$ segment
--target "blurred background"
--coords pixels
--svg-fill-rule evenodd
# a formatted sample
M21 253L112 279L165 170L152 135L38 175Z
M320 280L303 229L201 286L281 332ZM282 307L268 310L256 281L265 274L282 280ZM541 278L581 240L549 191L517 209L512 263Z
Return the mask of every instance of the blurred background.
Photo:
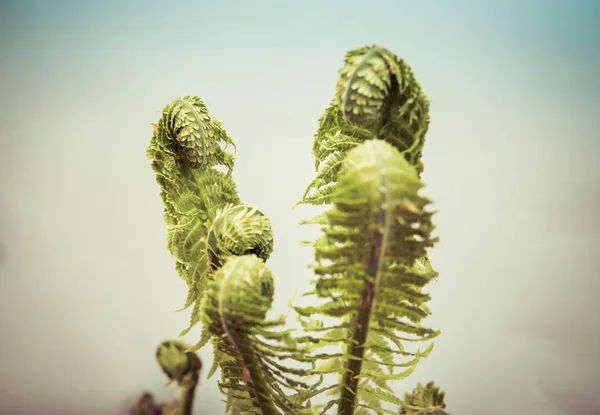
M242 199L267 213L275 229L276 249L269 263L276 277L275 313L288 312L288 298L309 288L312 252L297 242L317 236L318 228L296 225L315 212L305 207L290 210L314 175L311 149L318 118L333 97L338 70L348 50L374 43L389 49L409 62L431 101L432 122L424 152L426 192L440 210L435 219L441 241L431 256L441 278L431 286L433 315L426 323L443 331L433 352L407 380L394 384L399 394L433 378L447 393L448 409L454 414L592 415L600 413L600 309L599 305L600 179L598 172L600 117L600 1L315 1L125 1L1 1L0 6L0 414L120 414L145 389L164 399L175 395L153 359L155 346L186 328L190 311L175 313L184 303L186 291L167 250L159 189L144 153L163 106L180 95L199 95L214 118L221 121L239 148L234 173ZM197 393L196 414L220 414L224 407L214 378L202 381ZM208 347L200 352L206 368L213 362ZM186 336L191 343L199 338L199 327Z

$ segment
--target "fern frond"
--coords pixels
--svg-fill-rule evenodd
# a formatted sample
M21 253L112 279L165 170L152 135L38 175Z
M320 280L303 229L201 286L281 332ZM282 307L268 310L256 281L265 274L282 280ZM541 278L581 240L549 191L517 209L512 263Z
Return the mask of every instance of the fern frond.
M149 158L154 159L152 155L153 151L169 152L177 155L179 160L193 168L204 169L219 164L223 164L231 169L233 165L233 158L220 148L220 143L235 146L224 130L219 122L211 120L205 105L197 96L186 96L175 100L164 108L161 119L156 129L159 133L155 144L156 148L150 147L148 151Z
M244 204L227 204L221 209L216 210L211 207L208 212L217 212L204 222L200 221L191 222L198 225L203 224L197 229L182 228L182 234L189 243L178 244L186 255L190 255L195 262L184 269L181 274L186 275L189 289L185 307L195 303L188 328L181 332L181 336L187 334L200 320L200 309L199 302L203 295L208 280L212 278L212 273L219 268L227 257L255 254L266 261L274 249L273 232L269 219L256 209ZM195 347L195 351L207 342L203 336ZM192 235L197 232L196 238Z
M198 374L202 368L202 364L198 356L194 353L187 350L189 346L184 342L178 339L164 341L156 348L156 359L165 375L172 381L176 382L180 386L197 383L198 379Z
M152 159L152 167L161 190L160 195L165 208L164 220L167 226L167 246L175 262L176 271L187 284L188 294L183 309L195 304L187 331L198 322L199 301L204 290L209 272L208 259L206 253L206 239L214 218L221 209L228 205L241 203L235 184L230 174L233 167L233 155L225 151L228 145L235 146L218 121L211 119L203 102L197 97L186 96L175 100L164 108L160 119L155 126L151 140L146 152L148 158ZM230 169L227 174L216 169L220 164Z
M225 258L231 256L240 256L248 254L255 254L264 261L268 259L274 248L273 230L269 219L261 212L255 208L244 204L230 205L224 207L217 215L209 231L207 239L207 254L211 267L215 270L223 264Z
M418 175L424 170L420 160L426 134L429 127L429 102L416 79L410 67L403 61L386 49L376 46L354 49L346 54L337 84L335 98L319 121L319 127L314 137L313 152L317 177L307 188L300 203L329 204L331 194L322 192L324 188L335 182L339 169L339 163L351 149L370 139L381 139L391 144L402 152L407 161L416 168ZM314 195L308 196L312 190Z
M451 415L446 411L445 394L433 381L427 383L424 387L420 382L417 386L411 393L405 393L405 402L401 405L399 415Z
M220 390L228 396L228 412L235 413L272 415L277 414L311 414L312 410L306 404L313 389L298 378L309 373L306 369L292 369L281 363L284 358L307 363L303 351L286 331L277 330L284 324L284 319L269 320L265 317L271 307L274 293L272 273L260 257L253 255L227 257L221 268L216 271L202 302L202 323L211 334L215 353L215 361L221 370Z
M403 341L424 341L435 337L439 332L421 326L420 321L429 313L424 304L430 299L421 289L437 275L430 267L424 267L420 261L436 240L431 235L434 228L431 221L432 214L425 210L431 201L419 194L422 184L415 169L395 147L381 140L368 140L348 153L341 166L335 192L330 196L334 206L326 212L327 220L323 228L324 235L314 243L316 263L312 267L318 277L313 295L322 301L318 307L296 307L308 335L305 341L311 343L315 350L310 355L318 361L329 362L328 366L317 368L316 373L330 372L342 376L337 391L339 397L335 402L339 414L351 414L360 405L383 413L382 402L397 404L403 402L394 396L388 385L389 381L403 378L410 374L420 359L428 354L431 348L408 353L403 346ZM317 351L335 344L342 346L342 356ZM398 365L393 359L399 355L409 359ZM319 316L338 322L328 326ZM395 370L402 366L401 373Z
M161 368L170 380L170 382L175 382L181 391L181 398L173 400L167 405L162 408L162 414L173 413L182 414L191 414L193 406L195 391L198 384L202 365L200 358L193 352L187 350L189 346L179 339L163 341L156 349L156 358Z

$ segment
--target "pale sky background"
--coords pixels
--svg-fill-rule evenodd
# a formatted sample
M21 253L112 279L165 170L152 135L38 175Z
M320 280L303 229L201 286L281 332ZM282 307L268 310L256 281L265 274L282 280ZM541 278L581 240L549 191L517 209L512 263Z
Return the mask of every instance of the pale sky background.
M86 1L47 1L0 1L0 414L120 414L146 388L162 399L173 395L153 359L155 345L186 327L189 312L175 313L183 304L186 294L166 247L159 190L145 154L153 123L170 100L188 94L200 96L238 145L235 175L242 198L271 217L277 247L269 263L276 277L276 312L288 312L287 302L294 291L307 289L312 252L296 242L317 236L317 229L296 225L314 212L307 208L290 209L313 176L312 139L320 115L333 96L339 66L347 50L376 43L407 59L430 98L432 123L424 153L426 194L436 202L439 244L431 255L440 280L431 287L433 315L427 323L443 331L433 352L407 381L395 383L399 394L433 378L447 391L448 409L455 415L600 415L600 315L599 298L600 184L597 162L600 152L600 1L218 1ZM196 414L223 413L215 378L203 381L197 392ZM213 362L209 347L200 352L206 366ZM198 328L186 338L191 342L198 340Z

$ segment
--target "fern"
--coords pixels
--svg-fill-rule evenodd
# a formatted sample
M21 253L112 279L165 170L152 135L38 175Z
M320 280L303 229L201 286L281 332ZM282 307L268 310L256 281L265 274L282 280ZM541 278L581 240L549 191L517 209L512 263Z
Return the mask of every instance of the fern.
M228 205L216 217L209 232L207 240L207 248L208 258L212 268L216 270L222 265L225 258L233 255L238 256L253 254L266 261L274 249L273 232L269 219L255 208L245 205Z
M429 124L429 102L409 66L386 49L374 46L352 50L346 54L344 66L340 70L340 75L337 85L335 98L320 119L312 150L315 160L316 177L308 186L299 204L305 203L318 205L329 203L342 161L349 150L369 139L377 138L388 142L402 152L409 163L414 166L419 174L424 170L420 160L421 154Z
M421 195L423 165L421 155L429 125L429 102L407 63L387 50L373 45L347 52L332 102L323 115L313 142L316 176L308 186L299 204L327 205L326 211L303 223L321 225L322 235L310 244L316 253L312 269L317 277L312 290L305 295L316 299L316 306L294 306L304 332L299 334L285 329L285 319L268 317L274 295L274 278L266 263L274 249L273 229L267 216L240 200L232 174L235 156L226 149L235 146L219 122L211 119L203 102L197 97L180 97L164 108L147 150L163 201L168 246L177 271L189 288L184 308L193 306L187 332L198 323L202 325L199 342L190 348L177 341L161 345L159 360L165 374L181 383L198 375L194 351L211 342L215 356L208 377L220 370L219 388L225 397L227 414L308 415L318 413L312 398L333 397L318 408L323 415L334 407L340 415L399 414L383 406L387 403L400 408L400 413L435 414L444 411L443 394L431 383L400 400L391 389L391 382L408 376L433 347L431 342L422 350L409 350L409 342L428 342L440 333L420 324L430 313L424 288L437 274L429 263L427 250L435 244L429 199ZM189 381L182 399L183 414L192 413ZM329 385L326 381L332 375L339 379Z
M316 264L312 267L319 278L316 282L314 292L308 293L323 301L318 307L296 307L308 332L315 333L306 340L316 344L316 349L337 344L344 350L341 354L323 354L320 358L326 366L317 371L342 375L338 389L339 397L330 402L337 405L339 414L353 414L356 406L382 411L381 401L399 405L402 401L395 397L388 385L388 381L404 378L411 373L419 359L427 355L432 345L424 351L408 352L402 344L406 341L423 341L435 337L439 332L421 327L420 320L429 314L424 304L430 297L420 291L436 274L433 270L423 267L418 260L426 254L426 249L433 245L431 215L425 210L430 200L418 194L422 185L415 170L397 150L383 140L369 140L348 153L340 170L337 189L332 196L333 207L326 212L327 223L323 228L324 236L315 242ZM320 316L336 319L336 323L328 326L320 320ZM394 361L397 356L407 357L409 361L399 364ZM405 369L398 373L393 369L398 367Z
M213 369L209 373L210 377L218 365L221 369L222 379L219 384L220 390L228 396L228 414L311 414L312 410L302 405L310 388L297 377L309 373L302 369L292 369L282 364L280 360L289 359L303 362L303 350L297 347L289 332L278 330L284 323L284 319L266 319L266 315L271 306L274 291L272 274L262 259L255 255L231 256L216 273L201 307L202 321L212 338L215 356ZM290 396L285 392L285 388L299 393Z
M410 393L405 393L405 402L400 409L399 415L451 415L445 411L446 405L444 400L445 395L434 382L429 382L424 386L419 383L416 388Z
M181 399L175 402L176 411L181 414L190 413L192 408L192 404L198 382L202 364L199 358L195 353L186 351L190 347L181 340L168 340L163 342L156 348L156 358L162 370L171 382L175 382L181 390ZM164 409L162 413L166 413Z
M233 155L225 151L227 145L235 146L219 122L211 119L203 102L197 97L186 96L175 100L164 108L162 115L154 130L146 155L152 160L152 166L161 189L161 196L165 209L164 219L167 226L167 246L175 261L176 270L189 287L184 309L194 304L189 327L179 335L185 335L199 320L199 305L212 269L211 262L220 263L219 254L215 255L217 246L208 242L209 235L219 237L218 246L225 254L251 252L254 248L265 260L273 249L272 232L268 219L259 212L243 204L239 198L235 183L231 177L234 161ZM247 213L252 219L245 228L240 228L240 217ZM225 166L229 171L225 173L218 170L218 166Z

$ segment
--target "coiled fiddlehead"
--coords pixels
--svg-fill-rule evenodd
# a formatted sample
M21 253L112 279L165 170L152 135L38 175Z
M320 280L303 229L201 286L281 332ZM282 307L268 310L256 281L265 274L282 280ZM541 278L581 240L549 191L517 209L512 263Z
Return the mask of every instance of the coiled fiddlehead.
M294 396L288 397L284 388L294 390L301 389L310 390L307 385L295 378L307 374L306 370L288 368L281 364L282 358L303 361L303 350L299 349L287 331L274 330L283 325L284 319L269 320L265 317L271 307L274 291L273 275L262 259L254 255L228 257L222 267L216 272L201 306L202 322L209 334L213 344L215 356L213 368L209 374L209 378L219 366L223 377L219 385L222 392L228 395L228 406L227 413L272 415L277 414L312 414L311 410L302 404L306 399L305 393L301 392Z
M162 151L176 153L180 161L196 169L205 169L221 163L228 167L230 172L233 167L233 157L219 146L220 142L234 146L234 144L222 128L219 122L211 120L205 105L198 97L187 96L175 100L165 107L161 120L156 128L161 130L162 134L158 143L163 146Z
M188 287L188 293L184 309L194 304L189 326L182 334L187 333L199 320L199 303L210 273L206 247L206 239L213 220L224 206L241 204L231 173L234 163L233 155L225 151L228 145L235 147L219 122L211 119L203 102L197 97L186 96L175 100L163 109L161 118L155 126L151 140L146 152L148 158L152 160L152 167L161 190L161 196L165 211L164 220L167 226L167 246L176 262L175 268ZM219 165L226 167L229 171L225 173L218 170ZM220 144L226 144L222 149Z
M421 154L429 124L429 102L410 68L406 63L384 48L372 46L349 51L346 55L344 66L340 69L335 98L319 121L319 127L314 139L313 152L317 174L313 182L309 184L300 203L319 204L328 204L336 186L335 182L342 161L349 150L370 139L381 139L391 144L399 150L410 164L414 166L419 174L422 172ZM312 189L313 194L308 196Z
M241 256L249 254L255 254L265 262L273 251L274 244L273 233L270 220L257 209L244 204L234 205L230 204L217 211L207 235L204 248L204 257L206 261L206 271L208 279L212 279L212 272L217 271L229 256ZM210 336L207 327L203 327L200 341L193 347L196 351L207 342ZM191 322L198 322L201 313L200 302L196 301L192 314ZM189 328L182 333L186 334Z
M248 254L255 254L264 261L268 259L274 248L273 230L267 217L255 208L245 205L228 205L216 217L209 231L207 242L207 253L209 262L215 271L222 265L225 258L231 256L240 256Z
M187 414L191 414L196 389L199 379L202 366L201 360L195 353L185 351L190 346L179 340L165 340L156 348L156 359L166 376L172 381L176 382L181 391L181 398L174 404L176 413ZM166 414L165 407L161 413Z
M421 327L420 320L429 314L426 304L429 296L420 291L437 274L430 268L422 266L418 260L426 255L426 248L433 246L431 215L425 209L430 201L418 193L422 185L415 170L397 149L382 140L368 140L348 153L342 164L336 190L331 196L333 207L326 212L322 236L314 243L316 263L312 268L319 277L311 294L323 302L317 307L296 307L310 336L307 341L314 343L316 348L337 345L342 347L343 353L318 355L323 364L313 373L338 373L342 378L331 387L340 394L324 408L323 412L337 403L339 414L353 414L356 406L381 411L383 401L399 405L403 402L394 396L387 381L408 377L421 357L427 356L433 344L426 351L408 352L402 344L407 341L424 341L437 336L437 331ZM329 326L316 317L320 315L339 321ZM409 357L409 362L398 364L393 361L396 356ZM393 373L396 367L408 368L400 373Z

